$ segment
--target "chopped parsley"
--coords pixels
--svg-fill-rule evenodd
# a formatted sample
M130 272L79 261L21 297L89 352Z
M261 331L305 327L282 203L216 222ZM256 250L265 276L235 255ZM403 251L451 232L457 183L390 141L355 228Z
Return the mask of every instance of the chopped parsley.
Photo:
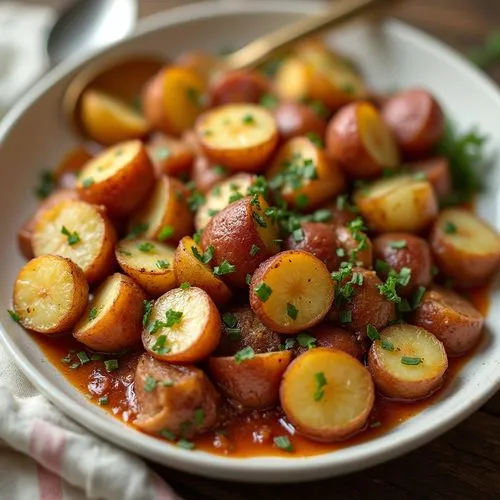
M252 217L255 221L260 227L265 228L267 227L267 224L265 220L261 215L256 212L252 212Z
M172 154L170 150L166 147L165 146L161 146L156 149L153 155L155 159L155 160L160 161L168 159L171 155Z
M323 372L319 372L314 375L316 382L316 390L314 394L314 399L315 401L319 401L323 398L324 394L324 390L323 388L327 385L327 381L325 376Z
M380 335L378 331L373 325L369 324L367 326L367 335L372 341L379 340L381 339Z
M303 232L302 228L297 228L299 229L294 230L292 234L292 237L294 241L298 243L304 240L305 238L304 232Z
M352 321L352 311L348 310L343 310L339 312L339 320L341 324L351 323Z
M93 178L87 178L82 181L82 187L85 189L87 189L92 186L95 182Z
M46 199L56 189L57 185L56 179L53 173L49 171L43 171L40 176L40 182L38 186L35 191L36 196L41 199Z
M224 260L219 266L215 266L213 272L214 275L220 276L230 274L236 271L236 267L226 260Z
M250 114L246 114L242 119L242 122L247 125L253 125L255 124L255 120L254 116Z
M299 311L293 304L289 303L287 303L287 314L291 319L296 320L298 315Z
M416 357L402 356L401 359L401 363L405 365L415 366L420 364L423 363L423 359L420 357Z
M299 194L295 199L295 204L298 209L302 209L306 207L309 203L309 198L304 194Z
M166 354L170 352L170 348L167 344L167 339L166 335L159 335L152 347L152 350L157 353L161 355Z
M277 97L271 94L264 94L261 98L259 104L260 102L260 105L268 109L273 109L278 106L279 102Z
M382 340L381 342L381 346L384 350L393 351L394 351L394 346L392 342L388 340Z
M70 246L72 246L76 244L81 241L81 239L79 235L76 231L72 232L71 232L64 226L62 226L61 231L61 233L67 237L67 241Z
M288 436L277 436L273 438L273 442L277 448L287 452L293 452L294 448Z
M306 135L306 136L309 140L310 141L319 148L324 148L324 143L322 139L317 133L313 132L308 132Z
M457 225L450 221L446 221L444 224L443 229L445 233L449 234L453 234L457 233Z
M306 333L299 333L296 337L297 342L298 342L301 347L306 347L309 349L316 347L316 338Z
M164 326L168 328L180 323L183 315L183 311L176 311L172 309L170 309L166 311L166 322Z
M77 357L82 365L87 363L91 361L91 360L85 351L82 351L77 353Z
M118 370L119 366L119 363L117 359L110 359L112 360L108 360L104 361L105 368L107 372L112 372Z
M408 267L403 267L399 273L392 269L389 271L388 276L385 283L377 285L380 294L384 296L388 300L395 303L400 303L402 299L397 293L397 286L407 286L411 278L411 271Z
M157 380L152 377L152 376L148 374L145 379L144 386L144 390L147 392L152 392L156 389L157 385Z
M255 287L254 291L258 297L262 302L266 302L272 294L272 288L268 286L265 282L261 282L260 284Z
M221 165L214 165L212 168L213 171L218 175L226 175L228 172L227 168Z
M413 310L417 309L419 307L423 297L426 291L426 287L420 286L413 292L411 299L411 306Z
M138 245L138 249L142 252L147 253L151 251L155 248L155 245L153 243L149 242L143 242Z
M182 438L177 441L177 446L180 448L187 450L192 450L195 448L195 444L194 443L183 438Z
M195 257L201 262L205 264L209 264L213 257L215 248L211 244L210 247L209 245L204 253L200 253L198 249L195 246L191 247L192 252Z
M19 315L14 311L9 309L7 311L11 319L16 322L19 323L20 319Z
M253 359L255 355L255 353L252 347L251 346L247 346L236 353L234 357L236 364L241 364L243 361Z
M130 231L126 237L126 239L134 239L136 238L145 232L149 229L149 224L145 223L139 223L132 226L132 227Z
M398 241L393 241L389 243L389 246L394 249L402 249L407 247L407 242L404 240L396 240Z
M222 319L224 324L225 325L229 328L234 328L236 327L238 323L238 319L237 318L233 313L227 312L222 315Z
M250 250L249 254L251 257L255 257L260 250L260 247L254 244L252 244L252 246Z
M205 420L205 413L203 409L199 408L194 410L193 415L193 424L197 427L199 427L203 425Z
M148 301L149 300L144 300L143 305L144 310L143 317L143 326L144 326L148 325L150 318L152 309L154 304L154 300Z
M160 241L164 241L172 237L174 233L174 229L172 226L166 225L164 226L163 226L158 235L158 240Z
M105 405L109 404L109 400L107 396L103 396L98 399L98 404L101 405Z
M98 314L98 310L96 306L93 306L90 310L88 314L88 318L89 322L94 320L97 316Z
M189 282L184 282L180 284L179 287L184 290L189 289L191 285L190 284Z
M159 259L161 260L156 261L156 267L160 269L168 269L170 265L168 261Z

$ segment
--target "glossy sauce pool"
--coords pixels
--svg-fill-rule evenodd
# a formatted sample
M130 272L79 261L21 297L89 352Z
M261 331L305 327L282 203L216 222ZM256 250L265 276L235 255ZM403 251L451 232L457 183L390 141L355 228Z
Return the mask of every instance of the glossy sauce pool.
M339 443L321 444L294 434L293 427L286 423L279 411L251 412L240 415L229 415L217 431L208 433L193 440L197 448L213 453L235 457L247 457L268 455L308 456L324 453L369 440L389 430L420 412L439 398L441 390L425 400L413 403L405 403L390 400L377 396L368 428L352 437ZM137 411L133 382L136 363L143 351L130 352L119 357L119 369L109 374L105 369L103 359L116 359L116 356L105 356L102 360L90 361L76 368L70 368L71 363L61 361L72 350L76 359L76 353L83 351L83 346L69 335L53 338L34 335L35 340L48 359L65 377L72 385L101 407L123 421L132 424ZM467 294L472 303L486 316L489 305L489 288L472 291ZM443 386L449 385L461 368L474 353L460 358L450 358ZM273 445L273 436L289 435L295 451L291 454L280 450Z

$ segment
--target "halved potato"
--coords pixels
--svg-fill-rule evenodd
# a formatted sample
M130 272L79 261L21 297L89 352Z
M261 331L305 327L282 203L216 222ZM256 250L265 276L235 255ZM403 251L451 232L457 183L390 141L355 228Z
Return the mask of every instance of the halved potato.
M478 310L467 300L451 290L435 286L424 294L417 309L411 318L411 322L433 333L443 344L448 356L459 356L470 350L476 345L481 335L484 322L484 318Z
M328 442L342 440L363 429L366 424L374 403L374 385L369 372L359 361L343 351L325 348L315 348L297 357L289 366L284 374L280 389L280 402L285 414L298 432L313 440Z
M468 210L456 208L442 211L439 215L432 230L430 237L431 248L438 267L448 276L454 279L455 285L459 287L468 287L482 285L497 271L500 263L500 236L496 230Z
M232 176L212 187L206 196L205 201L196 212L195 219L195 226L197 230L203 230L214 215L218 213L231 203L247 195L249 189L256 178L253 174L240 173Z
M372 268L373 259L372 252L372 244L369 238L364 232L351 229L341 225L334 227L337 241L337 247L342 249L345 256L341 259L352 262L357 266L368 269Z
M203 289L212 299L218 306L224 305L232 297L232 293L228 286L217 276L213 275L213 270L211 266L201 261L199 257L203 255L203 250L194 241L191 237L186 236L182 238L175 252L174 266L177 285L184 283L188 283L193 286Z
M333 284L327 268L323 262L308 252L293 250L289 250L280 253L268 259L260 265L253 275L250 286L250 304L253 310L264 324L275 331L281 333L297 333L318 323L326 316L333 302Z
M87 135L92 139L102 144L110 146L120 142L145 136L149 131L149 125L146 120L131 107L112 96L103 92L93 89L89 89L84 92L81 99L81 122Z
M411 176L404 175L375 181L370 187L357 189L354 198L355 202L371 229L380 232L399 231L418 232L424 229L434 220L438 213L438 205L435 193L430 183L425 180L421 180Z
M275 352L256 354L249 359L238 361L238 354L230 357L211 357L208 361L208 365L211 376L221 391L228 397L248 409L264 409L273 407L278 400L280 383L284 372L292 359L292 351Z
M69 258L82 269L88 282L93 285L105 278L114 268L116 264L114 249L116 241L116 233L111 223L104 213L96 206L82 201L70 200L61 202L44 213L37 222L32 239L33 249L35 256L50 254Z
M279 151L266 175L271 185L279 190L280 194L289 205L303 209L309 209L314 208L329 200L334 196L344 191L345 187L345 178L342 171L336 162L327 156L325 151L307 137L295 137L286 142Z
M314 69L311 64L297 57L287 57L282 63L281 63L275 76L273 84L274 90L280 99L284 101L298 101L310 98L310 93L311 81L313 77Z
M80 174L76 187L81 198L87 202L105 206L111 216L125 217L131 214L145 198L152 188L154 183L154 170L146 151L141 141L135 140L118 144L106 150L85 164Z
M116 244L115 254L119 265L124 272L138 283L146 292L149 296L158 297L176 286L176 281L174 269L174 264L175 248L166 244L155 241L144 239L125 239Z
M168 66L163 69L147 83L143 95L143 107L146 118L152 127L165 133L179 136L183 132L193 127L196 119L203 109L204 105L204 95L206 88L205 82L195 71L181 66Z
M409 165L412 172L413 172L417 175L423 175L430 183L433 187L438 198L442 198L450 194L452 190L452 182L448 158L439 156L412 163Z
M210 86L209 92L211 106L219 106L231 103L259 103L263 95L269 91L270 87L268 80L259 72L252 70L237 70L228 72L221 72L213 77Z
M146 148L154 168L157 175L165 174L166 175L175 176L189 172L193 163L194 157L194 153L191 147L185 142L176 138L162 135L157 135L147 143Z
M177 242L184 236L192 233L193 227L193 217L187 201L188 192L183 184L176 179L162 175L156 182L150 196L146 202L133 217L129 225L131 231L140 227L145 228L141 235L147 238L154 239L161 241Z
M221 319L217 308L208 294L202 289L195 287L190 287L185 289L177 288L166 293L156 300L151 310L148 322L145 326L142 336L143 344L147 352L158 359L175 363L195 363L209 356L216 347L220 339L221 331Z
M433 335L425 329L416 326L403 324L391 326L380 332L380 340L375 340L370 349L368 359L368 366L378 390L388 397L397 399L410 400L418 400L429 396L441 386L443 378L448 366L448 361L443 344Z
M221 164L234 171L260 172L265 166L266 162L274 151L278 141L278 135L276 123L273 117L267 110L260 106L252 104L229 104L207 111L198 118L195 128L202 147L206 155L213 161Z
M140 286L131 278L119 273L114 273L105 280L96 290L83 315L73 329L73 335L79 342L96 351L105 352L117 352L135 345L140 342L142 329L142 320L146 295Z
M26 328L47 335L59 334L72 328L85 309L88 299L88 285L82 270L72 261L63 257L52 255L43 255L32 260L24 265L16 279L13 294L13 307L21 325Z
M348 105L341 109L330 121L326 133L326 144L328 152L342 167L346 173L355 178L360 179L372 178L381 174L384 168L394 168L399 166L399 151L394 136L375 107L370 102L357 102Z

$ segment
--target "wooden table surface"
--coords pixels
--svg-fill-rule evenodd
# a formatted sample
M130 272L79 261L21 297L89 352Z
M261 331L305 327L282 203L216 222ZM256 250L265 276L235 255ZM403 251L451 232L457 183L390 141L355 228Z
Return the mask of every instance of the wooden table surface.
M232 483L202 478L151 464L186 500L297 500L305 498L309 500L337 499L346 500L381 498L385 500L424 499L486 499L500 498L500 392L493 399L465 421L441 437L411 453L376 467L342 477L316 482L289 485L267 485ZM464 53L481 44L486 35L500 28L500 0L408 0L394 11L395 16L428 32ZM140 0L140 16L148 15L178 4L187 3L186 0ZM488 71L500 84L500 61ZM61 5L66 0L45 0L48 4Z

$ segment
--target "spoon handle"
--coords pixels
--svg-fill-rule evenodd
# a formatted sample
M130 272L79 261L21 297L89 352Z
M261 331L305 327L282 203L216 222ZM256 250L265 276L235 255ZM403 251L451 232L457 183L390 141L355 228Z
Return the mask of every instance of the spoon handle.
M225 57L225 64L227 68L234 70L247 68L257 65L265 59L272 53L287 46L299 40L337 26L343 23L390 3L394 4L395 0L338 0L323 13L311 17L307 17L295 23L283 27L250 43Z

